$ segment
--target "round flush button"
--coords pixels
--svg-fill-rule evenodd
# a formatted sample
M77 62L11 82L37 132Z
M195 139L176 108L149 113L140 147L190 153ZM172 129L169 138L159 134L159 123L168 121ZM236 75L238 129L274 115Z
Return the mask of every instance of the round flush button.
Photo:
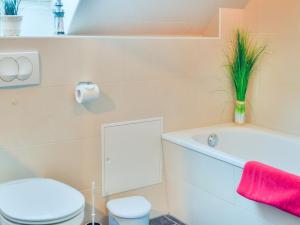
M0 60L0 77L3 81L10 82L17 78L18 71L19 69L18 63L14 58L8 57L6 57Z
M28 58L24 57L21 57L17 59L17 61L19 66L19 70L18 74L17 79L21 80L25 80L29 79L32 74L33 70L33 66L31 62Z

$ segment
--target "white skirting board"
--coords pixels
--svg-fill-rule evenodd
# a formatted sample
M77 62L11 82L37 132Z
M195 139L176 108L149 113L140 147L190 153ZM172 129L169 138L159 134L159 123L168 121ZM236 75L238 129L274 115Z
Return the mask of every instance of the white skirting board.
M109 124L102 125L102 195L105 196L160 183L162 179L162 149L161 138L163 122L163 119L160 117L141 120Z

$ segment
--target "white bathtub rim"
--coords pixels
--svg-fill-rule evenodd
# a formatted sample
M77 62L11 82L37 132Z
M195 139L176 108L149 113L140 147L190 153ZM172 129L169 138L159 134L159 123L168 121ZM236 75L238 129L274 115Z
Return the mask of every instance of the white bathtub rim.
M211 126L203 127L192 129L166 133L162 134L162 139L188 149L194 151L230 164L243 169L247 160L245 160L230 154L221 151L196 141L192 138L197 134L205 132L205 130L212 129L224 128L229 129L244 129L250 131L265 133L281 138L287 139L291 141L300 143L300 138L294 135L284 133L276 131L266 128L255 126L251 124L248 124L241 126L236 125L232 123L226 123L228 124L223 124Z
M226 163L228 163L241 168L244 168L246 161L223 152L200 143L191 143L191 140L178 139L178 138L170 136L167 134L163 134L162 137L163 140L170 142L193 151L204 154L205 155L222 161Z

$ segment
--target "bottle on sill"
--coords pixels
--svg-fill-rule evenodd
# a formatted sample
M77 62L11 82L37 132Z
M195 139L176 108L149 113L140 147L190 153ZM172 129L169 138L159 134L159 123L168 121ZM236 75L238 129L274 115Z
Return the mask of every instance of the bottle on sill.
M63 9L63 5L62 0L56 0L55 5L54 3L54 8L53 12L54 16L54 33L57 35L63 35L65 34L64 29L64 15L65 13Z

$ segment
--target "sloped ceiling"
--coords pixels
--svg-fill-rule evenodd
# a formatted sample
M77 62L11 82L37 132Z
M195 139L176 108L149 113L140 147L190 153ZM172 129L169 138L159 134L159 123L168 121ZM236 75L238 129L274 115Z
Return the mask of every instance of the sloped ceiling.
M66 23L66 28L69 34L78 34L99 35L104 34L123 35L154 35L158 34L163 35L178 35L182 34L193 35L200 35L211 20L218 12L218 8L243 8L246 4L248 0L64 0L67 14Z

